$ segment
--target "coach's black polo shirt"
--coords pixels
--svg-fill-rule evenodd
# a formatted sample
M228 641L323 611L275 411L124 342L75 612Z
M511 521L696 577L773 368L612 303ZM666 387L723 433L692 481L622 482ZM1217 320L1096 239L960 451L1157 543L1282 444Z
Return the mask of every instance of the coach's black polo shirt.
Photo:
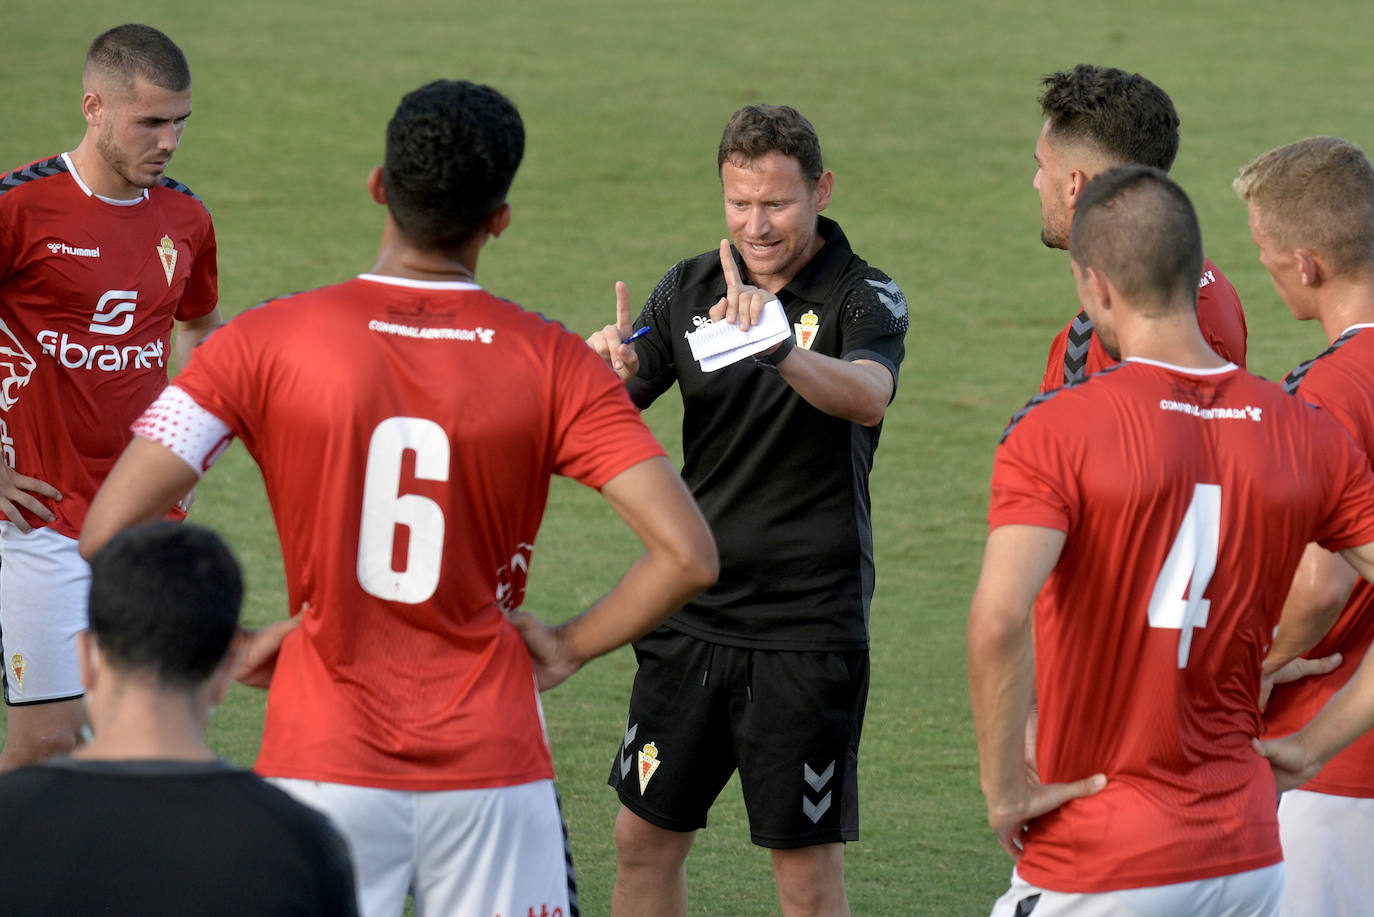
M641 368L626 388L641 409L677 382L683 399L684 478L710 524L719 549L722 575L716 585L668 619L669 627L707 641L744 647L781 650L836 650L868 647L867 617L874 579L868 478L881 431L825 414L807 403L779 377L750 358L706 374L692 357L685 335L708 320L708 311L726 292L717 249L676 264L657 285L635 325L654 328L636 343ZM906 300L893 280L855 255L838 223L820 216L817 227L826 244L778 295L796 332L799 347L846 360L868 359L888 367L896 384L908 321Z

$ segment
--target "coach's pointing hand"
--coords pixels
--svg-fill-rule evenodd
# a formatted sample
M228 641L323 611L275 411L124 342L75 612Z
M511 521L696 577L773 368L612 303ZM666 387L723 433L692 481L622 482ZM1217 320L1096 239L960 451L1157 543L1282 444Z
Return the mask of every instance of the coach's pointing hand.
M616 299L616 322L589 336L586 341L616 372L623 382L637 374L639 364L638 357L633 344L623 343L632 333L632 319L628 290L625 282L617 281L615 285Z
M724 321L733 324L737 323L741 332L762 321L764 306L778 297L773 294L756 286L744 283L742 277L731 253L730 243L722 238L720 245L720 260L726 283L726 294L708 311L712 322Z

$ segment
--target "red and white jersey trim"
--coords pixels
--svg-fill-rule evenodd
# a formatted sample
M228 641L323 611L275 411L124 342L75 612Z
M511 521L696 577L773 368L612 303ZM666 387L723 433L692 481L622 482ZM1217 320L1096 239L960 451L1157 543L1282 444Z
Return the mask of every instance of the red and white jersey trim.
M201 406L188 394L174 385L168 385L131 427L133 434L161 444L181 458L200 476L211 467L233 439L233 434L225 423Z

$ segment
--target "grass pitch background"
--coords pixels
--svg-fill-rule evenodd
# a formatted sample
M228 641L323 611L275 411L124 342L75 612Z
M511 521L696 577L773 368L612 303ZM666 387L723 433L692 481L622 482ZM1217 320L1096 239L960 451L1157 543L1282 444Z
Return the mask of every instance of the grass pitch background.
M401 94L435 77L489 81L515 99L527 123L527 157L512 191L513 227L483 253L479 282L584 334L610 319L617 278L640 300L675 259L712 248L724 232L713 152L727 116L755 100L796 104L816 125L837 183L829 214L841 221L857 251L899 281L913 307L899 394L889 413L872 483L879 582L872 611L873 681L862 753L863 840L847 848L849 893L855 914L956 915L987 913L1011 866L985 825L965 685L963 621L979 563L990 457L1005 419L1035 391L1049 339L1077 309L1065 254L1043 250L1032 178L1039 75L1086 61L1141 71L1169 91L1182 117L1182 149L1173 173L1198 205L1208 253L1234 281L1248 310L1251 368L1273 378L1324 347L1318 328L1292 323L1258 264L1230 179L1240 165L1272 146L1320 132L1374 145L1374 7L1352 0L1295 10L1272 0L1161 3L1147 8L1081 2L797 2L745 8L733 3L514 2L503 4L313 2L212 4L74 0L58 5L16 0L0 33L0 83L7 88L0 152L4 170L75 146L81 135L79 70L86 45L102 28L144 20L166 30L189 54L196 110L170 172L207 200L219 233L222 306L229 315L268 297L340 280L372 265L383 214L364 195L363 177L382 157L383 127ZM621 728L634 660L621 650L544 697L586 914L606 913L615 866L610 830L617 802L603 783ZM526 607L549 620L562 620L602 594L630 562L636 543L595 495L562 481L552 491ZM248 572L248 621L259 624L285 614L280 557L257 471L237 446L203 484L193 518L226 533ZM689 862L692 914L769 914L777 910L766 853L750 846L736 784L726 789ZM246 766L257 751L263 695L237 687L210 726L215 749ZM680 411L670 395L645 416L671 452L678 453Z

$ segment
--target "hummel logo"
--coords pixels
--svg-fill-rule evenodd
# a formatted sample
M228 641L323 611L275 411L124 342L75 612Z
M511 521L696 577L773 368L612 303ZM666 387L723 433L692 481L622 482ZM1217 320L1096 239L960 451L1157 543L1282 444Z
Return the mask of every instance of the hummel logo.
M100 258L100 252L99 247L93 248L80 248L72 247L60 242L51 242L46 244L52 254L63 254L81 257L96 258Z
M815 824L828 811L832 803L832 793L828 790L815 803L803 793L802 800L803 813ZM834 775L836 762L832 761L821 773L817 774L808 763L804 763L804 779L814 792L820 793L826 786Z
M629 725L627 722L627 728L624 734L623 748L628 752L637 732L638 724ZM633 756L628 754L620 758L621 779L626 779L633 765Z
M90 332L111 335L126 334L132 326L136 307L137 291L112 290L105 293L100 299L89 328Z

